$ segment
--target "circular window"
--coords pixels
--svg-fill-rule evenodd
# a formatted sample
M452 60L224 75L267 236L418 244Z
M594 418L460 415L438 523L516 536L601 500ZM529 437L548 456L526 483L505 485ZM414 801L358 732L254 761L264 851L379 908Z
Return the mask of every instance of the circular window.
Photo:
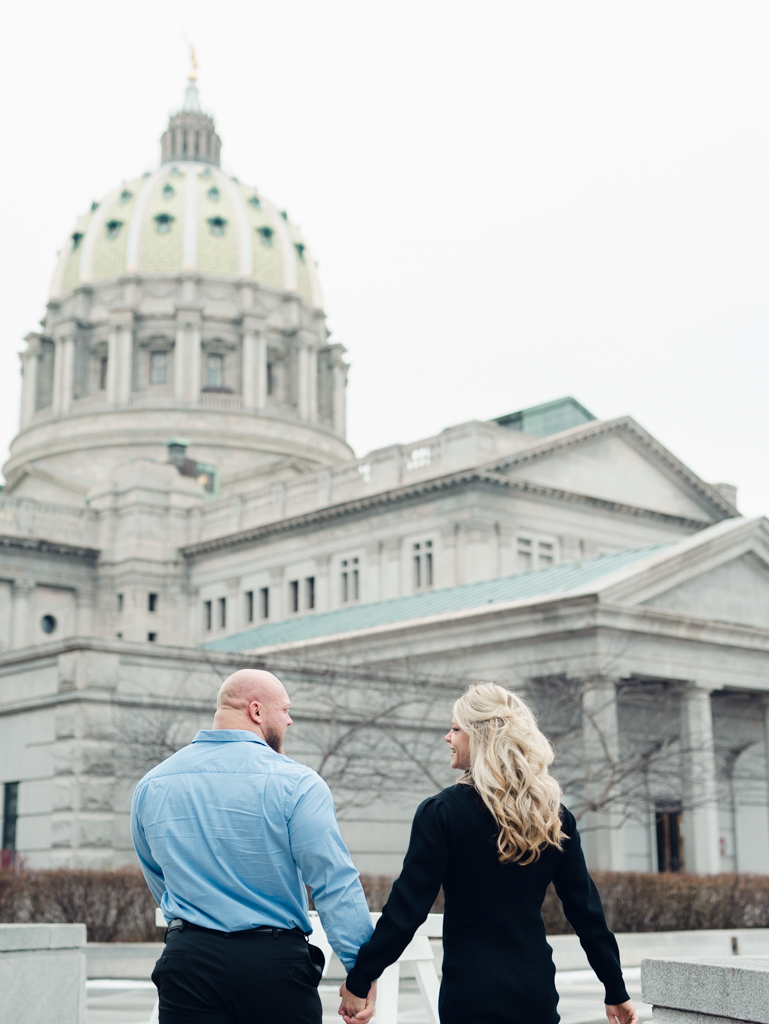
M51 634L55 631L57 624L56 618L48 613L41 618L40 625L44 633Z

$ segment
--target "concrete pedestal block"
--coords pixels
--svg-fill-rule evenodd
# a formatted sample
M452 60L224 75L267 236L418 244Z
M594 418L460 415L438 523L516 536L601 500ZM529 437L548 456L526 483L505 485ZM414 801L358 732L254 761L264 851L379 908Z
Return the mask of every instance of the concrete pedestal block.
M86 1024L86 929L84 924L0 924L0 1024Z
M641 965L642 999L653 1006L653 1021L657 1024L769 1024L769 956L734 956L724 957L680 959L644 959Z

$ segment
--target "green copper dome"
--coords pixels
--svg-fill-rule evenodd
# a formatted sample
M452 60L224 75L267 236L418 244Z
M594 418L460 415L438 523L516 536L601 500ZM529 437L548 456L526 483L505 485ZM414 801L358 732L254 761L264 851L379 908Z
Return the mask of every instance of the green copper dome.
M264 195L218 168L219 144L210 116L200 113L195 85L188 87L184 109L173 117L163 140L163 162L155 172L124 182L78 219L60 254L51 289L51 298L58 298L81 285L94 284L128 275L177 275L183 272L230 279L249 280L270 288L294 293L315 308L322 309L322 299L314 261L297 228Z

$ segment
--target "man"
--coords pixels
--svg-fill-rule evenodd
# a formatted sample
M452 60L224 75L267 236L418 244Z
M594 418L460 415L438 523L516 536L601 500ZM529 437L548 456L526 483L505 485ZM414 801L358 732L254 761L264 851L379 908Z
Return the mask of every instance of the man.
M373 931L360 880L339 832L330 789L315 772L282 754L284 733L291 724L289 697L281 682L268 671L244 670L232 674L220 688L212 730L200 730L190 744L147 773L135 789L131 812L131 832L144 876L168 923L166 946L152 975L159 992L161 1024L259 1024L282 1019L297 1024L321 1024L321 1005L317 990L324 956L306 938L311 929L305 883L309 886L332 947L348 970L354 965L358 949ZM374 987L367 998L345 1003L363 1024L373 1015Z

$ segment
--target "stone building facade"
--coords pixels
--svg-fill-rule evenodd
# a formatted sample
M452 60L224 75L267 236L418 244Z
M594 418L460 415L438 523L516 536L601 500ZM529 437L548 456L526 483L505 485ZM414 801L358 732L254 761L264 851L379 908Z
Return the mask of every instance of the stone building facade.
M28 336L23 358L22 412L0 495L0 780L4 788L3 846L37 864L118 864L132 861L126 814L133 779L115 766L132 727L176 710L204 724L219 680L236 666L267 661L298 685L342 664L365 704L369 677L405 679L414 672L446 695L429 728L437 732L462 681L484 675L531 692L544 680L580 680L581 729L575 743L588 767L617 759L638 727L633 695L658 692L667 760L645 768L646 806L628 813L620 798L584 812L590 863L599 868L769 871L765 694L769 687L769 547L766 521L740 518L733 486L705 483L630 417L601 422L572 398L355 457L345 439L346 366L343 346L330 342L314 260L287 213L219 167L220 140L190 81L182 110L171 118L157 171L122 183L78 220L59 257L42 331ZM343 829L360 869L398 871L414 806L429 784L392 798L380 795L344 814ZM295 754L312 758L300 705Z

